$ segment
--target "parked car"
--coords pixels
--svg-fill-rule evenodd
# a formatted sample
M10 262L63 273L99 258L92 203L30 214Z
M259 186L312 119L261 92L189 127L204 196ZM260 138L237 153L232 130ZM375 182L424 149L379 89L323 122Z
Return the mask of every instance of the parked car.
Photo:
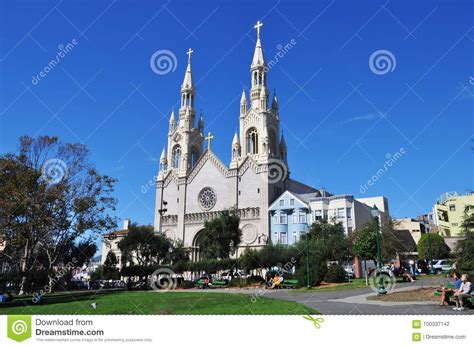
M434 273L439 274L443 271L443 266L451 266L450 261L445 259L440 259L442 260L434 260L433 263L433 267Z
M246 278L250 276L242 270L238 270L236 271L225 271L221 273L220 277L221 279L230 281L233 278Z

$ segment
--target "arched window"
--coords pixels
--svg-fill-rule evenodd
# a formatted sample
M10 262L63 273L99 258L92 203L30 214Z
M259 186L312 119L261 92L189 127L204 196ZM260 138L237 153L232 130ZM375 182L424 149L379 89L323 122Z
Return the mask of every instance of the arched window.
M191 151L191 159L190 164L192 169L196 164L198 159L198 153L196 149L194 147Z
M173 168L179 169L181 161L181 147L178 145L174 147L172 154L172 162Z
M258 154L258 133L256 129L254 127L247 132L247 153L250 154Z

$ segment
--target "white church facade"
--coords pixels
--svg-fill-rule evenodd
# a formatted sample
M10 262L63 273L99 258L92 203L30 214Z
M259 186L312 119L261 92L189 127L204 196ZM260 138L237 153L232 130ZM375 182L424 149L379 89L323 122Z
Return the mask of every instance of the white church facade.
M183 240L185 246L193 249L192 256L194 260L198 258L199 234L203 230L205 221L215 218L227 209L236 209L241 220L242 240L241 247L260 247L268 243L270 239L269 205L286 190L298 193L310 193L319 194L318 190L291 179L287 158L287 149L284 137L280 135L280 118L278 102L275 94L270 101L267 76L268 71L261 42L260 31L262 25L259 21L256 26L257 32L257 39L250 70L251 81L249 94L244 90L240 101L239 128L229 146L232 158L227 166L211 149L212 134L206 135L203 116L196 117L195 104L196 89L194 84L191 60L192 49L188 50L188 62L183 83L181 87L181 103L177 117L173 112L170 117L167 144L160 157L160 166L156 184L155 231L164 233L173 240ZM203 147L207 141L207 148Z

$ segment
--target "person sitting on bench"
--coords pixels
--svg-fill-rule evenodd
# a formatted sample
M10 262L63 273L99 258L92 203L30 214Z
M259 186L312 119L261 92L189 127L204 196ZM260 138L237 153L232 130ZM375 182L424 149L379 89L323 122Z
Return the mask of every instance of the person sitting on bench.
M453 271L452 276L455 280L453 288L448 288L442 287L437 290L441 292L441 298L439 306L444 306L448 304L449 304L447 297L451 295L457 290L460 288L462 282L459 274L457 271Z
M461 281L462 281L460 288L454 292L453 296L456 304L456 307L452 309L454 310L462 311L466 308L463 305L463 300L471 297L472 285L467 274L463 274L461 277Z
M283 282L283 276L279 276L277 273L273 279L273 283L270 289L273 289L281 283Z

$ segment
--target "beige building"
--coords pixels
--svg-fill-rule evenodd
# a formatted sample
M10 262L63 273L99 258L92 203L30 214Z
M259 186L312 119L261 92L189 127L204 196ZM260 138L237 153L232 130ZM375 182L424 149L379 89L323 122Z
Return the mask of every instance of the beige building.
M424 224L419 221L415 219L409 218L401 218L399 219L394 219L394 229L397 230L408 230L411 235L411 236L416 244L417 244L420 239L422 234L426 232Z
M129 219L125 219L123 223L123 229L119 230L106 234L102 236L102 246L101 259L100 263L103 265L109 252L112 251L115 255L117 259L119 269L122 268L122 261L121 252L118 245L121 240L126 237L129 231L130 221Z

